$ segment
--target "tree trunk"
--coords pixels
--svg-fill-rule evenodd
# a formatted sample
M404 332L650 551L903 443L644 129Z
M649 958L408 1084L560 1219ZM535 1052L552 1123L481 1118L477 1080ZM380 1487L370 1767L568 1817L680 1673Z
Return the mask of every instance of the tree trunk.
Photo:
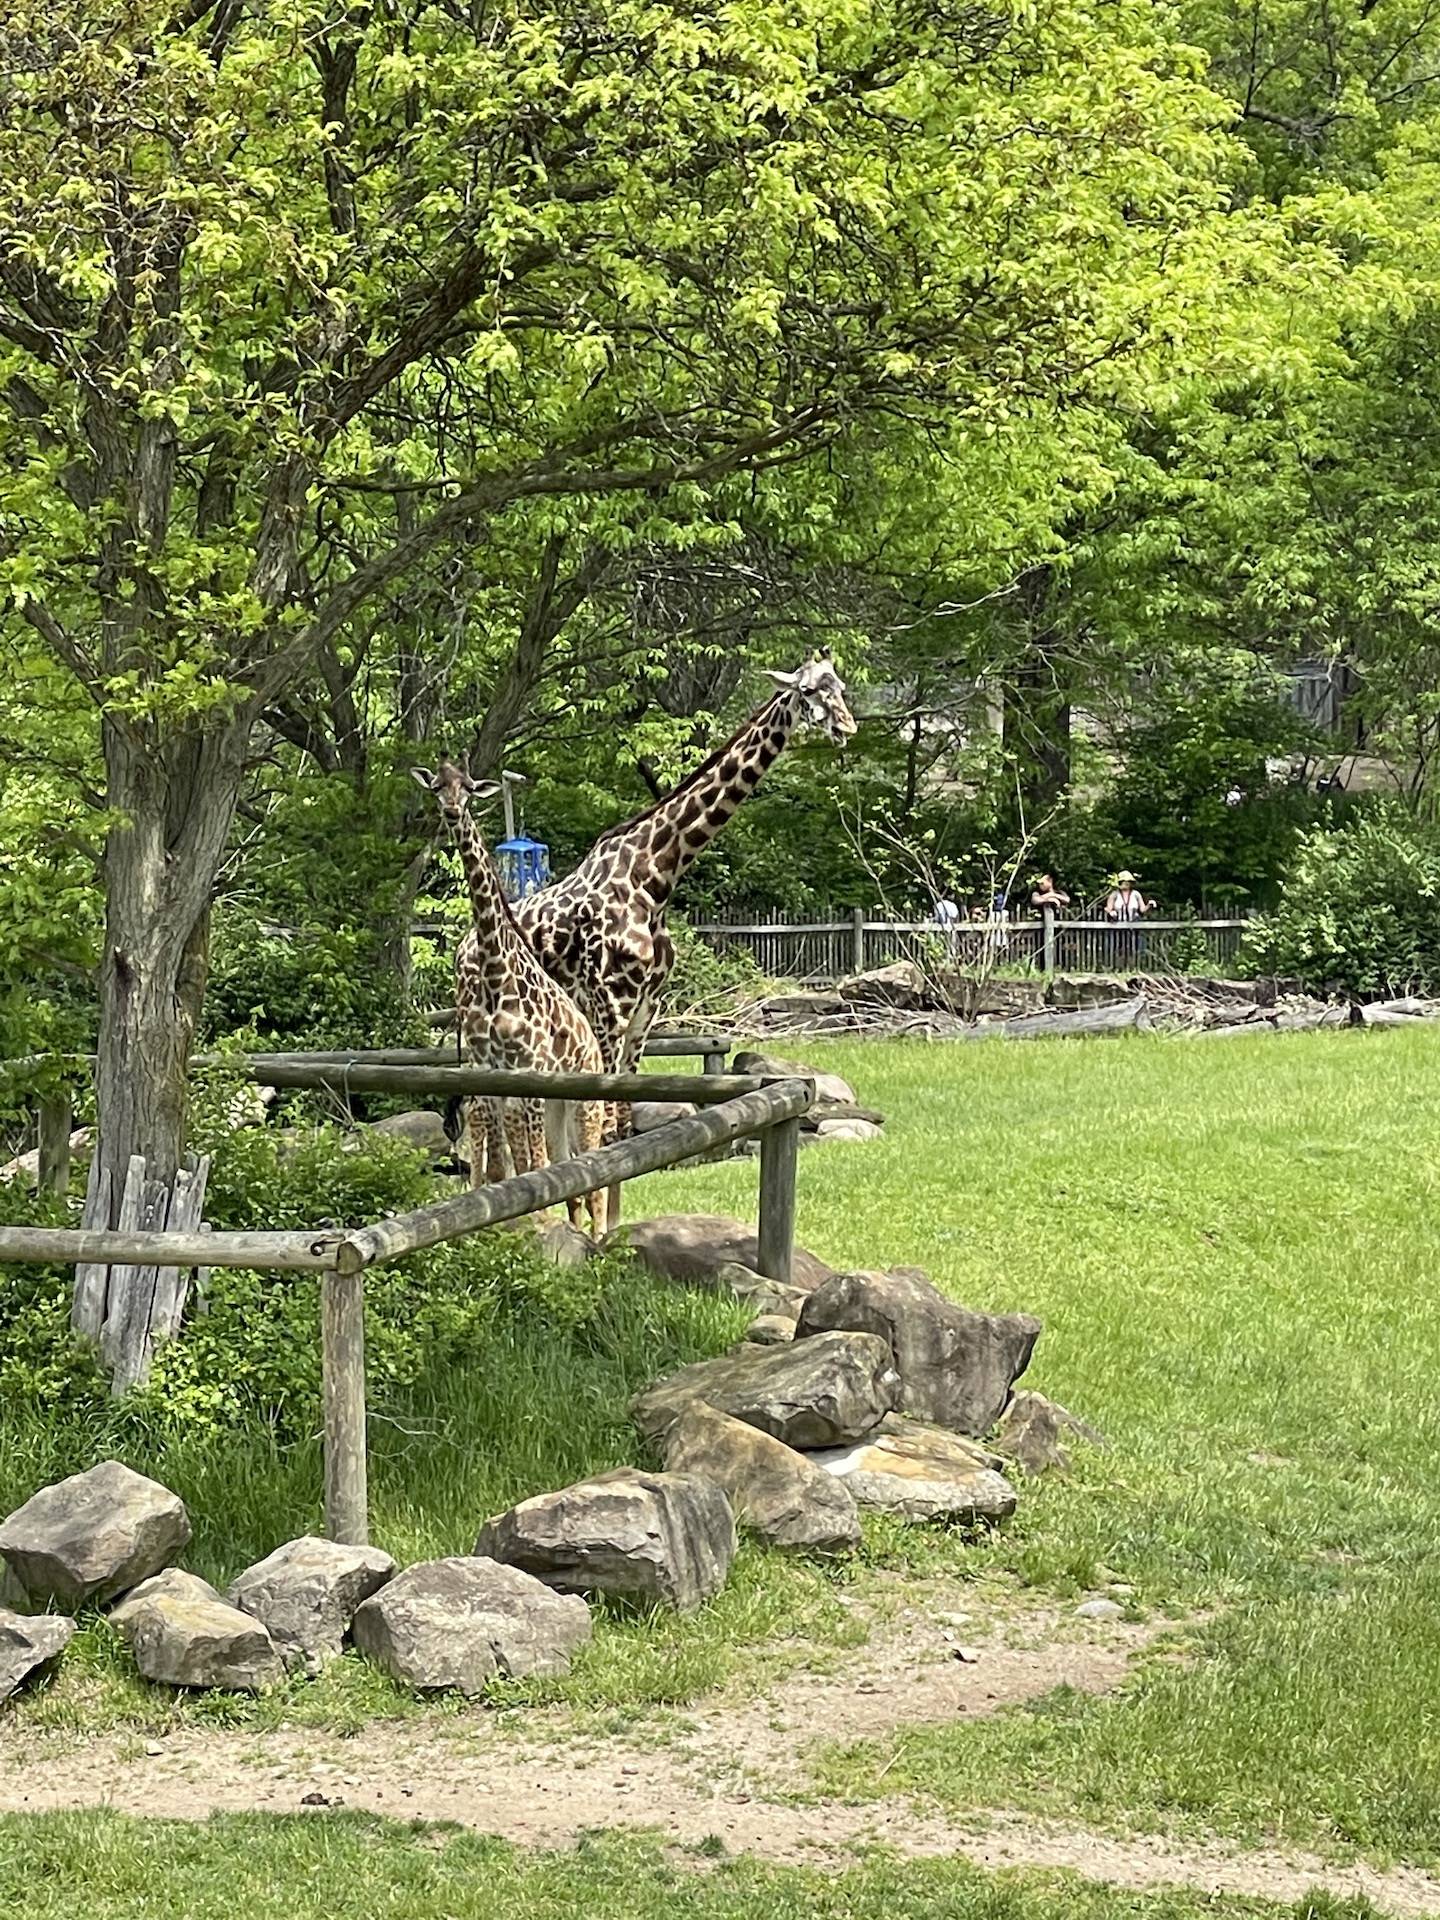
M171 1181L183 1160L187 1121L187 1065L201 1009L207 971L210 902L243 772L248 717L156 746L126 722L108 715L103 725L110 807L118 817L105 847L106 937L100 972L100 1023L96 1077L100 1160L111 1175L112 1208L118 1205L131 1155L144 1155L148 1179Z

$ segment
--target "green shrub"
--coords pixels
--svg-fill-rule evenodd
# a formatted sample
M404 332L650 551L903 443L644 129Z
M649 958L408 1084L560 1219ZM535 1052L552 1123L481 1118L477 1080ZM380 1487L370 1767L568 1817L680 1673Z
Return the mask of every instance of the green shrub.
M303 928L279 932L251 914L231 911L217 917L205 1005L205 1030L210 1040L248 1031L268 1046L327 1048L422 1044L428 1031L393 971L384 967L374 934L355 928Z
M1253 968L1297 977L1312 989L1340 991L1359 998L1440 988L1440 837L1396 803L1376 803L1358 809L1339 827L1311 832L1301 839L1285 880L1278 906L1258 922L1247 941L1245 958Z

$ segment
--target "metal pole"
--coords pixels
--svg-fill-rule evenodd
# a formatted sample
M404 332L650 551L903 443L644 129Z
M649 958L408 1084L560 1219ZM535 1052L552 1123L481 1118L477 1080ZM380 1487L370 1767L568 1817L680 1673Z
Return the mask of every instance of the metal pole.
M366 1438L363 1272L344 1274L328 1270L321 1280L321 1317L324 1420L325 1525L329 1538L342 1544L368 1545L368 1488Z
M775 1123L761 1135L758 1250L759 1269L766 1277L790 1285L796 1211L796 1173L800 1125L798 1117Z
M865 972L865 909L858 906L852 909L852 973L859 974Z

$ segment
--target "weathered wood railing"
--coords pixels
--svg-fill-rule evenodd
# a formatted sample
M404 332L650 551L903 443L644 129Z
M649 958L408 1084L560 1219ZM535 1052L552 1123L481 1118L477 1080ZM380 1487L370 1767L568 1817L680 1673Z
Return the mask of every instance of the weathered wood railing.
M368 1536L363 1281L365 1269L689 1159L744 1137L761 1137L757 1266L771 1279L789 1281L794 1235L799 1119L814 1099L813 1082L804 1079L733 1075L549 1075L433 1065L430 1058L384 1065L353 1055L309 1058L257 1055L233 1062L261 1085L348 1091L424 1093L687 1103L699 1109L643 1133L535 1171L464 1192L366 1228L283 1233L0 1227L0 1263L131 1264L163 1272L195 1266L320 1272L326 1526L332 1538L362 1544Z

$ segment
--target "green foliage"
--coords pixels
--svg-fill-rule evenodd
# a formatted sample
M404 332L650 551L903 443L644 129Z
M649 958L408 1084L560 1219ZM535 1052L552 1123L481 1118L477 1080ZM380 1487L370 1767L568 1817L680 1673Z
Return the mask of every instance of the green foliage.
M1297 977L1316 990L1340 991L1361 998L1440 989L1440 834L1396 802L1362 804L1338 827L1311 831L1298 844L1276 907L1260 922L1248 941L1248 959L1256 968Z
M713 1018L760 985L761 975L749 952L737 948L721 954L700 937L692 934L681 920L671 920L670 931L675 947L675 965L665 987L664 1010L674 1016L710 1014Z
M259 1046L323 1049L424 1044L428 1032L391 971L386 970L373 933L351 926L278 928L231 907L217 915L205 1012L208 1037L215 1039L243 1031Z

